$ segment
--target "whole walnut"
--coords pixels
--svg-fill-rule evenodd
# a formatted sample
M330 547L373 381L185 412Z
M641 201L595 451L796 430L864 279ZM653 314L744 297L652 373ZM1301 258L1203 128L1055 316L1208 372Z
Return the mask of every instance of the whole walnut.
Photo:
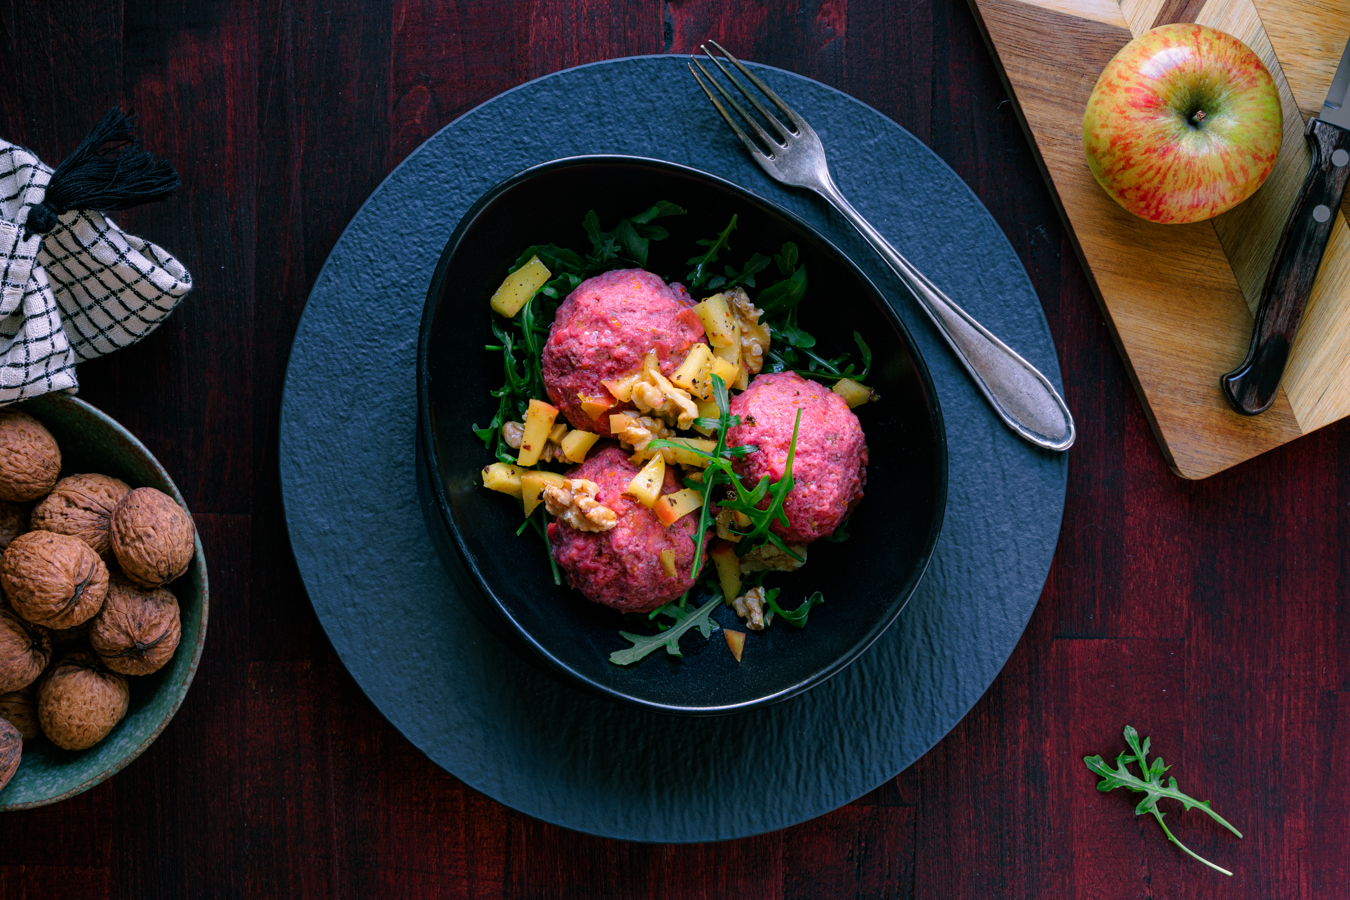
M111 552L109 533L110 520L113 510L131 488L125 482L105 475L91 473L68 476L57 482L51 493L31 511L31 528L69 535L81 539L106 560Z
M117 560L128 580L145 587L161 587L185 573L193 557L195 532L191 516L169 496L153 488L138 488L131 491L119 502L112 515L110 531L112 547Z
M0 719L7 721L18 729L25 741L33 740L41 734L38 718L36 682L23 689L0 695Z
M55 438L39 421L21 411L0 409L0 500L29 501L38 499L51 491L57 480L61 466L61 454Z
M30 526L30 515L27 505L8 501L0 501L0 553L4 550L15 537L29 530Z
M179 606L173 594L165 588L143 589L119 577L114 577L110 582L108 594L100 611L93 619L93 626L89 636L91 646L110 670L128 675L144 675L156 671L171 659L181 639Z
M5 551L0 562L0 584L16 612L30 622L56 629L70 628L92 618L102 605L108 586L108 571L101 558L86 544L77 538L45 531L33 531L17 537Z
M101 741L126 714L129 701L129 691L126 679L120 674L107 671L91 651L74 651L59 660L43 675L38 684L38 715L41 730L56 746L69 750L84 750Z
M0 694L18 690L34 682L46 667L51 655L51 641L43 628L27 623L7 609L0 607Z
M0 789L4 788L18 769L22 754L23 737L17 728L7 721L0 719Z

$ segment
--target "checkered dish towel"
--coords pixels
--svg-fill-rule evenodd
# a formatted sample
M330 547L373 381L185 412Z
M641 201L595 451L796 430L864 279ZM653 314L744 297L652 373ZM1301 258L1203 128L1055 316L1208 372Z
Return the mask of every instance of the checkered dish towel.
M54 171L26 149L0 139L0 349L0 406L55 391L77 389L75 365L134 343L154 330L192 287L191 276L181 263L160 247L124 231L95 209L55 210L37 206L51 199L46 196ZM28 232L39 211L51 222L46 234Z

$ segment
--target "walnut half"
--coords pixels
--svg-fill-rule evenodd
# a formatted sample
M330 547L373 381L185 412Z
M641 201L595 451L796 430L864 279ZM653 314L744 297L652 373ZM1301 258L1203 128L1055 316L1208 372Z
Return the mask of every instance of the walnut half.
M562 487L552 485L546 486L542 494L547 512L578 531L589 532L603 532L614 528L617 524L617 515L613 510L599 503L596 499L598 485L586 479L567 479Z
M727 295L732 313L740 327L742 364L750 374L758 374L762 368L764 352L769 348L771 341L771 334L769 326L760 322L763 311L755 306L743 288L737 287Z
M751 589L741 596L734 599L731 606L739 617L746 620L748 629L761 632L765 626L764 616L765 600L765 589L761 586Z
M764 543L740 558L740 572L767 571L794 571L805 564L808 548L804 545L788 545L788 548L801 559L796 558L770 543Z

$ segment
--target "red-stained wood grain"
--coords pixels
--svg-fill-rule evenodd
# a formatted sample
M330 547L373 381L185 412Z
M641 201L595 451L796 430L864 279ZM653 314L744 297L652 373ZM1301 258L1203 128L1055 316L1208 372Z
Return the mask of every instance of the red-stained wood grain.
M1180 481L1166 467L969 10L963 1L556 0L445 4L416 0L84 4L0 4L0 133L57 161L109 104L135 107L149 146L174 160L186 185L174 201L126 213L120 221L180 254L198 282L184 308L144 344L81 368L82 394L131 426L171 470L193 506L212 568L211 632L194 687L171 726L143 756L109 783L57 806L0 817L0 898L360 897L439 898L1020 898L1336 898L1350 896L1350 605L1343 535L1350 526L1350 429L1337 424L1199 484ZM282 519L275 448L284 363L309 288L346 222L385 175L437 129L502 90L563 67L631 53L689 52L711 37L744 57L799 71L860 97L930 144L983 198L1028 269L1055 336L1080 439L1072 454L1063 534L1039 609L1001 676L955 731L907 771L851 805L786 831L723 844L651 846L588 837L527 818L477 793L429 762L380 716L340 664L315 618L290 556ZM1119 754L1126 722L1150 736L1186 791L1210 800L1247 835L1240 842L1198 813L1169 808L1169 823L1192 848L1237 872L1230 880L1184 858L1123 793L1099 794L1082 756Z

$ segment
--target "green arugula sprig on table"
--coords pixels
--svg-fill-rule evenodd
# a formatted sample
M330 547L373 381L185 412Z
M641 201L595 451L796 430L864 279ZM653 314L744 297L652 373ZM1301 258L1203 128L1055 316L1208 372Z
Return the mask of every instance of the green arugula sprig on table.
M1184 810L1199 808L1241 839L1242 833L1211 809L1209 801L1198 801L1179 791L1175 777L1168 777L1166 786L1162 777L1168 769L1161 757L1155 757L1151 765L1147 759L1151 738L1144 737L1141 744L1137 730L1128 724L1124 729L1124 737L1132 752L1118 755L1114 769L1108 766L1099 755L1084 757L1084 761L1089 770L1104 778L1097 786L1098 791L1107 792L1123 787L1146 795L1135 808L1135 815L1152 813L1168 838L1192 858L1226 875L1233 874L1197 855L1178 840L1164 823L1164 814L1156 807L1160 799L1171 799L1182 803ZM1130 763L1137 763L1145 775L1141 778L1135 775L1127 768Z

